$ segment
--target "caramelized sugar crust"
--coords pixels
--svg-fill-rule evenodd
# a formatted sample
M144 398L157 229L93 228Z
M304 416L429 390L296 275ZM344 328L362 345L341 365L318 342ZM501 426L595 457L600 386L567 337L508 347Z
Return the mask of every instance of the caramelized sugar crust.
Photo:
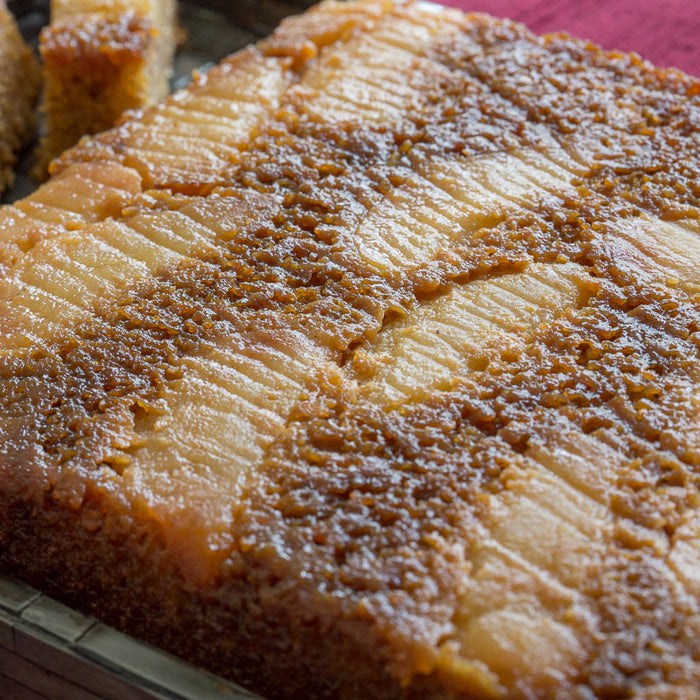
M82 63L87 74L97 71L104 72L112 66L116 69L130 61L142 61L142 55L152 40L150 22L132 12L113 18L98 14L88 14L77 19L70 17L53 26L42 44L42 52L46 60L52 63L58 69L62 66L66 66L76 59Z
M371 2L324 4L283 24L275 36L233 57L145 115L77 146L56 165L57 176L28 200L0 212L4 277L0 286L1 566L121 627L274 697L684 697L700 683L698 463L698 128L700 85L693 79L559 35L538 38L516 23L420 6ZM91 191L90 202L65 208L65 191Z

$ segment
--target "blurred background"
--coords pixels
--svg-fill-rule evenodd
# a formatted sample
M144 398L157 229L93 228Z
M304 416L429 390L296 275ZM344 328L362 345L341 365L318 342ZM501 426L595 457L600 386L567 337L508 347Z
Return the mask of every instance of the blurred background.
M589 39L605 48L636 52L659 66L676 67L700 78L700 0L440 0L443 4L469 11L478 11L522 21L537 33L565 31L580 38ZM193 34L188 51L190 60L219 58L247 41L268 33L283 16L301 11L304 7L313 4L313 0L200 0L196 2L181 1L185 24ZM47 18L49 0L9 0L10 7L20 18L26 34L34 37ZM211 35L208 42L199 29L208 25ZM241 29L248 33L242 37Z

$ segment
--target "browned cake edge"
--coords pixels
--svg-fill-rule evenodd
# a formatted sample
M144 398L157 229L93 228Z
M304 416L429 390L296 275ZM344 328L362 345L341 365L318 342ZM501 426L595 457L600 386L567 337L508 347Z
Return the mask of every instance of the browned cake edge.
M448 679L416 675L409 686L403 686L386 671L390 656L370 623L357 618L342 620L330 611L326 620L320 610L313 620L303 618L312 601L295 599L295 590L288 591L288 599L281 598L266 570L246 570L246 578L234 577L206 593L190 591L166 553L161 535L144 522L139 530L132 520L110 510L104 513L98 500L75 512L46 495L43 508L16 501L4 493L0 506L0 567L66 604L220 675L248 686L270 697L323 697L354 698L363 695L380 698L483 697L450 691Z
M175 4L172 0L163 0L163 17L144 16L136 12L79 14L56 21L42 31L40 38L40 50L44 64L45 91L42 109L46 120L46 134L41 143L36 175L45 176L49 163L83 136L96 133L112 127L124 112L149 106L167 95L176 41Z

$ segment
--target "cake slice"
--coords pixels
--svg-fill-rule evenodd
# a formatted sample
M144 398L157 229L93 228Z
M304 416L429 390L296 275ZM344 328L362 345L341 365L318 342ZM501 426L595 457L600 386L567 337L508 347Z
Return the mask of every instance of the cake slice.
M14 181L13 170L18 149L27 141L35 124L35 110L40 84L40 73L38 63L31 50L24 42L14 19L8 9L4 0L0 0L0 193Z
M700 82L559 34L539 38L517 23L410 2L364 1L323 4L283 24L274 35L228 59L188 88L106 133L84 140L57 161L52 178L32 196L0 211L0 567L68 603L266 695L278 698L693 698L700 683L700 523L698 477L700 470L699 156Z
M86 134L92 134L112 127L124 111L146 107L168 94L176 36L176 0L51 0L51 25L41 33L40 50L44 63L46 135L42 143L41 158L43 167Z

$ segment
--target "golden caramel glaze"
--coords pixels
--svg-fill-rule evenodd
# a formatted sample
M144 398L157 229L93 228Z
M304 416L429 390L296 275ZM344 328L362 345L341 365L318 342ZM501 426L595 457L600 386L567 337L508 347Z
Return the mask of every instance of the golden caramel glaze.
M135 171L126 167L106 166L99 163L84 163L68 169L40 187L27 197L13 204L0 208L0 269L4 276L23 255L44 239L72 230L83 228L87 223L100 221L111 216L118 215L133 196L141 191L141 179Z
M55 166L56 175L36 195L0 212L2 276L0 291L0 566L79 608L271 697L482 698L692 698L700 682L699 347L698 131L700 84L691 78L560 35L537 37L516 23L425 6L365 1L321 4L149 111L71 149ZM60 209L66 190L104 183L92 201Z
M4 2L0 2L0 193L14 181L13 169L16 162L17 151L26 143L35 124L35 109L41 82L38 63L30 48L24 42L14 19Z

